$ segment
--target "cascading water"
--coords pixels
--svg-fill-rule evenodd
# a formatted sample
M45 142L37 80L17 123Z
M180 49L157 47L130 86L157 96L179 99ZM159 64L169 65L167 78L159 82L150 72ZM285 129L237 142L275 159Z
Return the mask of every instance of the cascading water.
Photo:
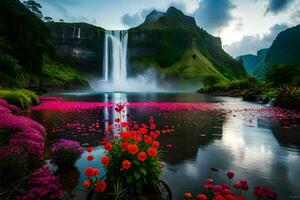
M126 83L127 73L127 51L128 35L128 31L126 30L118 30L114 31L110 30L106 30L105 33L104 45L103 66L103 81L111 81L113 85L117 86L121 86L122 84ZM110 80L109 79L109 74L111 74L111 76Z

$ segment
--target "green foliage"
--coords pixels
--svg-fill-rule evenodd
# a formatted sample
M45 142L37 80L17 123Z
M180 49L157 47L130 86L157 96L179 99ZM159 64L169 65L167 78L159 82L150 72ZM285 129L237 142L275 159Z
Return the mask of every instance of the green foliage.
M293 86L300 86L300 65L275 65L269 69L266 74L266 78L268 82L269 80L275 87L280 86L288 85Z
M26 90L14 90L10 89L5 90L3 89L1 90L0 91L0 98L2 98L4 99L10 103L17 106L22 109L26 109L27 108L31 105L35 105L39 103L39 102L38 98L36 94L30 91Z
M2 155L0 158L0 173L1 183L10 183L18 180L23 177L26 173L27 171L26 167L23 162L19 155L14 154L12 155L3 157Z
M46 56L44 58L44 64L42 70L43 80L42 85L47 88L48 87L64 87L68 84L73 87L88 87L88 83L82 79L78 71L77 71L73 68L67 63L63 61L58 62Z
M207 75L206 77L205 75L203 82L204 82L204 86L207 87L212 87L218 83L220 82L220 80L218 76L214 75Z
M1 31L1 37L4 43L8 44L8 48L4 49L5 53L13 57L17 60L19 65L23 67L23 71L25 71L30 75L40 75L42 64L43 54L46 52L53 53L53 49L50 43L50 35L48 30L44 22L32 13L21 3L17 0L0 0L0 26L3 31ZM1 49L0 52L1 55Z
M300 88L298 87L291 87L287 86L285 87L281 87L277 89L277 96L275 100L275 106L278 106L283 107L289 109L295 109L300 110Z

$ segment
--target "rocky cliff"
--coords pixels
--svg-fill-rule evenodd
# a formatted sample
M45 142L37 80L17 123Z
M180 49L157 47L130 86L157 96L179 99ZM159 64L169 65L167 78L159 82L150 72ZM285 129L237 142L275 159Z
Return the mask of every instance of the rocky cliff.
M102 69L103 51L104 34L104 29L99 27L84 23L57 23L51 22L46 24L50 30L57 55L61 57L66 58L72 61L78 70L84 74L88 74L89 75L95 73L100 74Z

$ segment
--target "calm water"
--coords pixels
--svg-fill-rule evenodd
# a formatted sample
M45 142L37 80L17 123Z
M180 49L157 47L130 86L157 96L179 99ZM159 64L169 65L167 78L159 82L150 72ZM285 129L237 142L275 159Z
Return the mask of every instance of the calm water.
M207 178L212 178L219 183L226 182L226 170L233 170L237 176L235 180L244 179L250 181L250 187L257 185L268 185L280 194L278 199L300 199L300 123L298 118L289 114L277 112L269 114L262 105L244 102L237 98L211 97L197 94L179 93L149 93L145 94L131 93L107 93L105 94L78 94L74 95L64 94L65 101L80 102L129 102L126 112L133 121L146 122L150 116L154 117L158 126L162 129L175 129L173 134L162 134L160 140L162 145L172 144L173 148L164 154L163 160L166 164L162 178L171 188L174 199L182 199L183 192L190 192L197 194L203 191L202 186ZM93 153L96 159L91 162L85 161L86 153L76 164L77 169L71 171L67 174L63 174L63 184L66 190L78 198L82 198L86 195L81 185L85 177L81 173L86 166L96 166L104 170L99 161L104 152L101 144L106 120L112 120L115 115L112 107L102 107L97 109L70 111L66 112L53 109L32 111L29 115L38 121L44 124L47 129L49 143L61 138L77 140L84 146L93 146L97 148ZM210 109L202 109L208 105ZM212 167L219 170L213 171Z

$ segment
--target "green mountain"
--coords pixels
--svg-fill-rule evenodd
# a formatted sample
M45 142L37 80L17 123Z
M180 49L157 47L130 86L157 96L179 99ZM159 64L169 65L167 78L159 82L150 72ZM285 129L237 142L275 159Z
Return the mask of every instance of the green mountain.
M240 56L235 59L238 60L242 62L245 69L248 74L253 75L255 67L256 66L265 59L266 54L268 50L269 49L263 49L259 51L258 50L257 55L255 55L249 54Z
M264 79L267 71L274 65L283 65L287 66L296 64L300 65L300 25L297 26L287 29L278 34L277 38L273 42L271 46L267 51L263 50L263 56L258 56L253 59L253 56L250 60L252 62L249 62L249 58L248 56L241 56L237 58L242 59L246 69L251 67L250 73L259 78Z
M81 77L77 71L73 69L70 63L65 60L59 59L56 55L50 32L45 23L38 17L30 11L18 0L1 0L0 3L0 81L0 87L13 87L35 89L46 89L50 88L55 89L64 89L77 87L87 87L88 85Z
M223 81L226 81L245 76L245 71L240 63L227 54L222 48L221 39L209 34L204 30L197 26L194 18L185 15L179 10L171 6L166 13L159 12L154 10L147 16L145 22L137 27L129 29L129 39L128 43L129 51L129 60L132 73L139 73L150 66L154 66L161 72L165 74L172 79L189 80L195 80L200 81L205 77L211 75L215 75Z

